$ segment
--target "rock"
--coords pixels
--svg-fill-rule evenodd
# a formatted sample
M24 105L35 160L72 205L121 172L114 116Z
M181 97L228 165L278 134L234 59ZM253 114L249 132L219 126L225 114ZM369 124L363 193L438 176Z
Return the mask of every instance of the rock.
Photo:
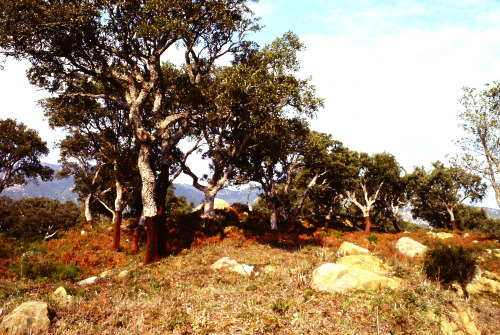
M0 325L0 335L42 334L48 330L50 325L50 321L48 317L48 311L46 302L34 301L30 301L22 304L5 317Z
M130 271L126 270L124 270L120 272L117 276L117 278L123 279L124 278L128 277L130 273Z
M352 243L345 241L340 245L339 252L340 253L344 255L365 255L369 254L369 250L366 249L358 246Z
M254 266L250 266L245 264L241 264L234 260L229 257L223 257L210 266L210 269L215 270L221 269L225 269L245 275L250 275L255 274L254 271Z
M429 311L428 315L431 320L439 322L441 331L444 335L481 335L474 322L475 318L473 311L467 306L454 301L445 305L445 313L442 313L438 316Z
M399 287L399 282L391 278L368 271L349 267L340 264L326 263L314 270L312 275L311 288L315 290L322 291L343 293L349 290L375 290L387 288L395 289Z
M455 236L451 233L441 232L434 233L436 232L427 232L427 236L428 235L438 238L443 239L453 238Z
M58 288L57 288L55 292L52 293L51 298L54 302L61 306L66 306L71 305L73 301L73 297L72 296L67 294L66 290L62 286Z
M223 210L228 209L231 207L225 200L217 198L215 198L214 201L214 209L219 210ZM193 210L192 212L195 212L203 209L204 203L202 203Z
M422 244L407 237L402 237L397 241L396 246L398 250L398 251L409 257L422 256L425 252L427 248L426 246Z
M382 275L387 275L393 270L389 266L384 263L381 259L371 255L353 255L351 256L346 256L339 259L336 264L337 264L352 268L356 268L376 273Z
M83 230L81 231L81 235L85 235L87 232Z
M115 273L117 271L111 270L107 270L105 271L104 271L98 276L102 278L107 278L112 277Z
M83 286L91 285L96 283L100 281L101 279L101 277L97 276L93 277L91 277L77 282L78 285Z

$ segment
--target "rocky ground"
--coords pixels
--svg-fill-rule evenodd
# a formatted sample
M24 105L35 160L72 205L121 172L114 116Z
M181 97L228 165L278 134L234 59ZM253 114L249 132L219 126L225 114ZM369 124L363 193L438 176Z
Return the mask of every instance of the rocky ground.
M190 246L177 253L148 266L140 266L142 255L133 255L128 252L127 234L123 239L123 252L110 252L111 239L110 226L104 225L84 235L76 231L49 242L20 246L3 239L0 287L0 335L7 327L14 334L10 321L17 325L39 325L41 333L64 334L322 334L499 334L500 288L500 243L491 236L469 232L416 232L395 234L375 233L367 237L363 232L315 229L294 230L287 232L255 232L240 226L225 227L216 234L195 234L189 238ZM427 279L422 271L423 251L439 242L473 247L477 249L481 271L467 288L472 297L466 302L458 285L446 287ZM76 266L80 271L77 277L50 276L29 278L18 271L20 264L60 262ZM29 312L22 304L34 301L27 306L36 312ZM26 319L30 313L34 313L41 318ZM16 312L21 312L21 319L17 319Z

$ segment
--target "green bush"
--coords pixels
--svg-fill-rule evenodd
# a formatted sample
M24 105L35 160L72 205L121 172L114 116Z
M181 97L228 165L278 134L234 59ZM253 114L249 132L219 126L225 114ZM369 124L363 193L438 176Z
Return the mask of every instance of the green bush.
M378 242L378 236L376 234L372 233L370 233L367 238L370 243L374 244Z
M22 260L16 262L12 262L9 267L10 272L11 272L20 278L39 279L63 280L76 281L81 279L81 270L75 265L68 265L58 262L45 262L27 261L22 259Z
M438 281L444 284L449 284L453 282L458 282L461 286L466 298L468 298L468 294L466 290L466 285L471 282L474 277L476 270L476 260L477 256L472 248L465 248L461 246L446 246L442 244L439 244L434 247L427 250L424 256L424 271L429 279Z
M57 200L40 197L35 198L23 198L12 202L7 210L1 210L4 216L0 218L1 224L0 223L1 230L5 232L6 236L13 238L19 241L34 241L43 239L47 234L51 234L57 231L64 231L74 227L80 223L84 223L82 216L83 210L75 203L70 201L63 203ZM4 207L1 202L0 207Z

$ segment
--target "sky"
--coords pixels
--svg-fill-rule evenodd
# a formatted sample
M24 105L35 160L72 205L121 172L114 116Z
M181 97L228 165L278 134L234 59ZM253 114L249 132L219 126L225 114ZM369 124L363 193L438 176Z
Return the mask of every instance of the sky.
M301 63L300 77L311 77L318 96L325 99L325 107L311 123L313 129L330 134L350 149L369 153L386 152L393 154L405 169L411 173L414 166L429 166L436 160L446 161L447 155L453 156L459 151L453 142L463 136L458 126L457 116L462 107L457 103L464 85L481 89L484 84L500 79L500 1L464 0L445 1L317 0L272 0L251 4L253 10L261 19L262 31L250 37L262 46L289 31L295 32L307 48L299 56ZM63 135L59 132L50 130L36 101L46 95L30 86L25 76L26 64L8 61L0 73L0 118L12 117L39 131L40 136L51 145ZM53 150L45 161L57 163L58 151ZM498 207L491 196L482 204L492 207Z

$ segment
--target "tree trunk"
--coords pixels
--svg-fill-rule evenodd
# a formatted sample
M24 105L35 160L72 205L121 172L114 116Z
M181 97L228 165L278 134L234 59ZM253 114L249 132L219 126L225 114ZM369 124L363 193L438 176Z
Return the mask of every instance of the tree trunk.
M139 154L138 165L141 176L142 184L142 193L141 191L143 208L143 214L146 218L147 246L146 254L144 260L144 265L159 261L158 246L158 220L154 219L157 214L157 210L155 193L156 189L155 176L150 164L151 148L149 144L145 143L141 143L140 153Z
M365 225L366 223L365 229L365 233L368 234L370 233L371 223L370 217L368 216L363 217L365 218Z
M453 231L457 230L456 222L457 221L453 220L451 222L451 227Z
M120 234L122 218L122 211L116 211L115 213L114 230L112 248L112 250L117 251L119 251L120 247Z
M213 189L207 189L205 193L205 200L203 210L204 208L204 215L205 219L207 219L211 220L215 219L215 211L214 206L215 196L216 196L218 189L215 193Z
M455 216L454 217L453 207L450 207L446 206L448 212L450 216L451 229L453 230L457 230Z
M92 195L91 193L87 195L85 202L85 215L88 226L91 231L93 227L92 215L90 209L90 203Z
M141 216L139 220L139 223L134 232L134 233L131 246L131 250L133 254L137 254L138 250L139 250L140 238L141 235L144 230L145 218L141 213Z
M271 230L278 230L277 217L277 212L275 208L272 208L271 211L270 224L271 222Z
M120 246L120 238L122 218L123 206L123 186L117 179L115 183L116 193L115 203L114 224L114 229L112 249L119 252ZM115 164L115 170L118 168Z
M160 257L158 251L158 222L152 217L146 217L146 223L145 223L147 235L147 243L145 257L143 263L145 265L151 264L151 263L159 261Z

